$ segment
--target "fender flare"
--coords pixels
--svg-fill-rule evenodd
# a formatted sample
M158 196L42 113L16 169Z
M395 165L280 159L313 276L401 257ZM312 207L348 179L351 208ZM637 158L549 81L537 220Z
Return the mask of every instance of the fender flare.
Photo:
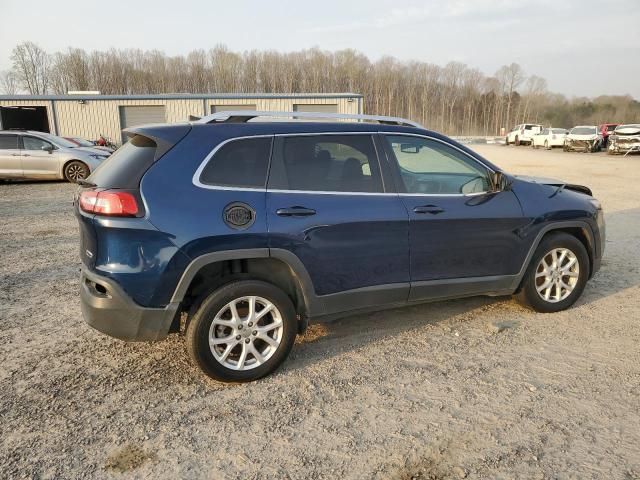
M170 303L181 303L192 281L199 271L207 265L223 261L258 258L273 258L279 260L289 267L295 280L300 287L306 312L310 316L320 311L322 303L315 293L309 273L300 260L295 254L287 250L281 249L257 248L253 249L244 249L221 251L201 255L192 260L186 268L177 284L171 299Z
M546 234L557 230L561 230L567 228L580 228L586 231L590 245L589 247L591 251L588 251L589 258L593 261L596 257L596 253L595 236L592 227L586 221L579 220L571 221L554 222L544 226L537 234L531 245L520 270L515 277L513 285L515 291L520 285L533 256L543 238ZM593 265L590 265L591 269L593 269Z

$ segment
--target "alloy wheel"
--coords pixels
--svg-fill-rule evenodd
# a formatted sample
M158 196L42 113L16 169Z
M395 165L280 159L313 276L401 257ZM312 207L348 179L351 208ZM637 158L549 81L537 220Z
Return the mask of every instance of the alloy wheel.
M263 364L272 357L282 342L284 329L282 315L276 306L267 299L257 296L246 296L232 300L219 310L211 324L209 331L209 347L214 357L220 364L229 369L243 371L250 370Z
M566 248L556 248L547 253L540 261L536 269L535 278L535 283L536 289L541 298L547 302L556 303L566 299L574 290L578 282L580 274L580 266L576 255L570 250Z
M85 169L80 165L76 164L71 164L67 169L67 177L72 180L76 181L80 179L84 179L86 175Z

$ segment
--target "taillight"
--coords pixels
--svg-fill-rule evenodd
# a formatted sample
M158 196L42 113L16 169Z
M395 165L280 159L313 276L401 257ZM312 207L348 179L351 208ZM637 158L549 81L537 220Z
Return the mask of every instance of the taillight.
M108 216L136 216L139 211L138 204L135 196L128 192L112 190L96 191L81 191L79 198L79 206L85 212Z

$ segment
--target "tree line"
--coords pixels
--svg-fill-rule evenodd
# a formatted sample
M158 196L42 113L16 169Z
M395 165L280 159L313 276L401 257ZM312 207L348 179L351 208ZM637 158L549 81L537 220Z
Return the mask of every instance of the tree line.
M405 117L420 122L428 128L455 135L498 135L503 127L508 129L517 123L532 122L568 128L578 124L595 124L607 122L640 122L640 103L629 96L603 96L593 99L565 97L548 91L546 80L535 75L527 75L517 63L502 66L491 76L462 63L451 62L444 66L415 61L401 61L389 55L375 61L352 49L329 52L316 48L294 52L260 51L234 52L222 45L209 50L194 50L186 55L170 56L158 50L115 49L88 52L79 48L70 48L63 52L49 53L33 42L25 42L12 49L12 68L0 75L0 90L7 94L64 94L70 91L96 90L104 94L219 93L317 93L352 92L364 95L365 113Z

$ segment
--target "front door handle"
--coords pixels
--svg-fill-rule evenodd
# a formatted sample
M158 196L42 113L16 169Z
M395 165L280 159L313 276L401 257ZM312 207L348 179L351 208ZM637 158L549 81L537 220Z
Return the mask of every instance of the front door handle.
M316 210L299 206L294 206L287 208L280 208L275 211L278 216L307 216L316 215Z
M423 214L427 213L432 214L434 215L439 214L444 212L444 209L435 205L426 205L424 206L417 206L413 209L414 213L419 214Z
M22 156L21 154L17 153L12 153L11 156Z

